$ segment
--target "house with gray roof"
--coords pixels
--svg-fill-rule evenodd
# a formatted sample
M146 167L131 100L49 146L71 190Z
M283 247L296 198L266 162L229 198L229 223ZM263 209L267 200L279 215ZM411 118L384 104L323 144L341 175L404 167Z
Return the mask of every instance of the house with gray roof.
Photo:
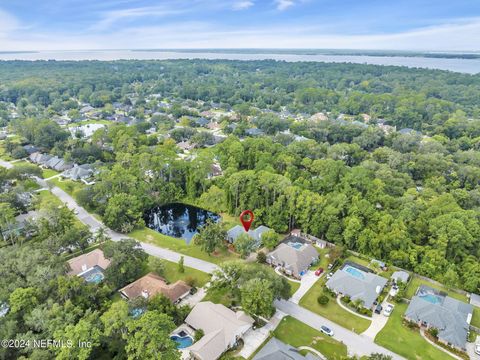
M308 243L281 243L277 248L268 254L266 260L268 264L279 268L288 275L298 279L307 271L312 264L318 261L318 253L314 246Z
M359 267L355 267L356 264L351 263L347 263L340 269L336 271L333 275L326 283L327 287L338 295L347 296L353 301L360 300L365 308L372 309L376 300L386 285L388 280L371 272L364 271Z
M309 352L305 357L299 351L299 350L275 338L271 338L254 357L253 360L319 360L319 358Z
M257 246L261 244L261 238L263 234L271 229L267 227L262 225L253 230L250 230L246 233L257 242ZM227 241L233 244L237 239L240 235L245 233L243 226L237 225L227 231Z
M405 319L417 323L418 325L427 329L435 327L438 331L438 340L452 347L465 351L469 331L469 327L473 314L473 306L450 297L444 293L422 284L418 289L416 295L412 298L404 315Z
M82 181L86 182L86 180L92 176L94 172L94 169L92 165L88 164L84 164L82 165L74 165L74 167L70 169L65 170L62 174L62 177L70 179L76 181Z
M407 283L410 276L408 272L404 271L396 271L392 274L391 279L393 280L397 283L400 282Z
M35 152L29 156L30 161L34 163L39 165L43 165L52 158L52 156L47 154L43 154L39 152Z

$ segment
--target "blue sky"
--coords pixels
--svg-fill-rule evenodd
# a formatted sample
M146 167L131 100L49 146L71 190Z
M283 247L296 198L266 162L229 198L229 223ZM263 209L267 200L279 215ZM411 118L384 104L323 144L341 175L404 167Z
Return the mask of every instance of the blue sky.
M19 50L127 49L132 48L332 48L355 49L448 50L480 50L480 0L258 0L40 0L0 0L0 51Z

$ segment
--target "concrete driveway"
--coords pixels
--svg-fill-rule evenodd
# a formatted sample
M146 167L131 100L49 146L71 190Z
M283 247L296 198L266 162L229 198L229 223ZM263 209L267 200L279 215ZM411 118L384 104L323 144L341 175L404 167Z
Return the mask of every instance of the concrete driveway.
M315 275L313 271L308 271L307 273L303 275L301 279L300 286L296 292L294 293L290 299L293 303L298 304L300 300L310 289L320 277Z
M361 335L369 338L373 340L374 340L377 334L381 331L388 321L390 317L383 315L383 311L389 303L387 301L388 297L388 295L384 301L383 300L382 306L383 308L381 314L377 314L373 312L371 324L368 329L364 331ZM396 311L394 307L393 311Z
M480 345L480 335L477 335L476 341L473 343L467 343L467 353L469 356L471 360L480 360L480 355L476 354L475 354L474 350L475 344L479 343Z

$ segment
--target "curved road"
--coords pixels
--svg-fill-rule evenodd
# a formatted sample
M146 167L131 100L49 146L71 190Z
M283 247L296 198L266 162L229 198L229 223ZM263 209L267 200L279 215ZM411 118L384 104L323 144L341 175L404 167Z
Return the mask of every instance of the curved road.
M334 338L346 344L348 349L349 353L361 356L368 355L372 353L381 353L389 355L395 360L405 360L404 358L374 343L372 339L364 337L344 328L325 318L318 315L290 301L275 301L275 306L281 311L318 330L323 325L330 327L335 333ZM60 188L55 186L50 188L52 193L60 199L69 209L73 210L80 221L89 227L92 232L95 232L102 227L107 229L106 233L112 240L117 241L128 237L105 227L103 223L88 212L76 202L73 198ZM147 243L140 242L141 246L148 254L171 261L178 262L181 256L183 256L185 265L207 273L210 273L219 268L215 264L185 255ZM45 180L35 177L39 185L43 188L49 187ZM0 166L8 168L14 167L10 163L0 159Z

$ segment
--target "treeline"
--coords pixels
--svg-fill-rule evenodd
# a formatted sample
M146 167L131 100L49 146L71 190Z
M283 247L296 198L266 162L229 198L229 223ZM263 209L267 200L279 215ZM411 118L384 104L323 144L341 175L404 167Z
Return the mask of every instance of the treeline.
M434 125L442 125L455 110L462 110L470 117L480 117L480 76L454 73L444 71L355 64L301 63L290 63L275 61L177 60L173 61L57 62L21 62L17 61L3 62L0 68L0 77L3 85L0 89L0 100L15 103L22 114L27 115L46 108L46 114L77 108L77 103L72 98L100 107L119 101L127 102L128 94L136 93L142 96L155 93L168 97L208 101L233 106L245 103L263 109L280 110L283 106L294 112L314 113L322 111L355 115L366 113L375 118L385 118L393 125L425 130Z

